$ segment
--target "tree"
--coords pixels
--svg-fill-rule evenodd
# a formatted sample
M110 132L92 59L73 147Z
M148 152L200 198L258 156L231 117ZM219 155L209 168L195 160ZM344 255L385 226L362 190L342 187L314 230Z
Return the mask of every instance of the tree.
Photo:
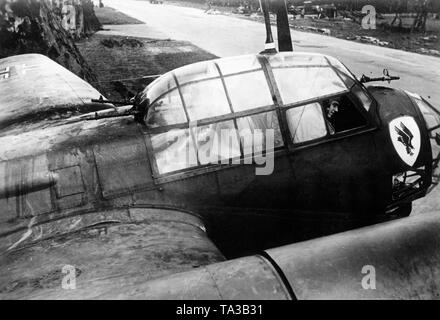
M430 4L430 0L418 0L416 5L417 13L412 26L411 32L415 31L419 31L426 32L426 25L428 14L428 8Z
M391 7L390 8L390 12L394 12L395 16L392 22L391 23L392 28L398 20L398 28L401 29L403 25L402 14L406 12L408 7L408 0L397 0L393 2Z

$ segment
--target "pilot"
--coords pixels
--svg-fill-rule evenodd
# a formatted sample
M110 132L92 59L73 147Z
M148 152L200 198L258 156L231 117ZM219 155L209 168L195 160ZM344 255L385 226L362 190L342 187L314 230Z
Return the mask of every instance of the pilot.
M338 100L334 99L332 100L331 100L327 103L325 108L326 112L326 122L328 126L331 135L333 135L336 133L335 126L335 121L336 115L339 111L340 103Z

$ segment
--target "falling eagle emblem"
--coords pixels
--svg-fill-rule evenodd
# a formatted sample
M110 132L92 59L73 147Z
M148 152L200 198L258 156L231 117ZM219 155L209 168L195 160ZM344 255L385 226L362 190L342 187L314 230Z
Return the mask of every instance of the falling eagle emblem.
M396 126L395 125L395 129L398 135L398 141L402 143L405 147L407 152L410 156L413 156L414 154L413 150L415 149L413 145L412 146L413 135L409 129L401 122L400 123L400 128Z

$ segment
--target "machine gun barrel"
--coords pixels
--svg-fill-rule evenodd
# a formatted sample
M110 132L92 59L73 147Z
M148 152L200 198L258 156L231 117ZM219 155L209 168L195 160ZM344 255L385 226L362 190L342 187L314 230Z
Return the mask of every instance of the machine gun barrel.
M395 80L400 80L400 77L396 76L390 76L388 69L384 69L383 72L383 76L381 77L372 78L365 75L362 76L360 80L361 83L365 83L372 82L381 81L383 82L388 81L388 83Z
M129 101L119 101L113 100L95 99L90 100L94 103L110 104L119 105L133 105L133 103Z
M90 121L109 118L113 118L131 116L135 116L140 112L133 109L133 105L124 106L117 108L104 110L83 115L67 120L65 123L69 124L84 121Z
M376 82L379 81L385 82L386 81L390 82L396 80L400 80L400 77L396 76L386 76L374 78L370 78L370 77L363 75L360 81L362 83Z

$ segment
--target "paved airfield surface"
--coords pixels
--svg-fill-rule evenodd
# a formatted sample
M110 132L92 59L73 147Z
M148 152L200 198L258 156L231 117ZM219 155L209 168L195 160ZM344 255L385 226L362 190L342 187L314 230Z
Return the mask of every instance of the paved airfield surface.
M169 5L154 5L147 1L119 0L104 0L105 4L146 23L145 28L146 32L145 37L181 40L189 41L203 49L221 57L254 53L258 53L264 49L265 29L263 24L256 22L225 15L206 15L203 10ZM358 43L311 33L299 32L292 29L292 37L296 51L314 52L331 55L339 59L358 76L364 74L372 76L381 76L384 68L389 69L391 75L397 75L401 77L400 81L392 82L390 86L398 87L421 94L436 107L440 109L440 58L392 49ZM440 187L434 190L428 197L415 203L414 213L440 210ZM272 33L276 36L275 27Z

